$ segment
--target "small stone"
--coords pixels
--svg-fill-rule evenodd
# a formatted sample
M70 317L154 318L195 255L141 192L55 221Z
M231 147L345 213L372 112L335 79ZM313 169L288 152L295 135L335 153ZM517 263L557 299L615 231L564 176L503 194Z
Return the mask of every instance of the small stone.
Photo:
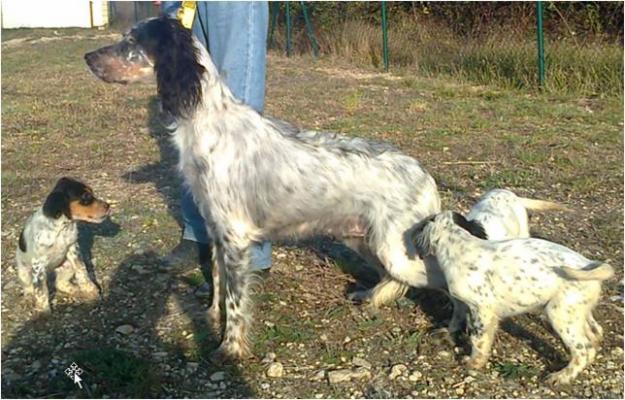
M360 367L353 370L345 369L336 370L328 372L328 380L330 384L334 384L342 382L349 381L352 379L359 379L366 378L371 376L370 372L364 368Z
M276 354L272 352L268 352L262 360L261 362L265 363L269 363L273 362L276 358Z
M624 354L624 352L623 348L616 346L618 347L613 348L611 352L612 355L618 358L622 358Z
M392 367L389 375L389 379L393 380L400 376L404 374L408 369L404 364L397 364Z
M284 369L283 365L279 362L272 362L269 366L266 372L266 376L273 378L278 378L282 377L284 373Z
M360 357L353 357L352 362L353 365L357 367L362 367L370 370L372 367L371 363Z
M31 364L31 368L36 371L37 369L38 371L41 367L42 366L41 361L37 360L36 360Z
M416 382L422 379L423 375L420 371L414 371L408 376L409 381L414 382Z
M303 270L304 268L304 266L299 264L295 266L295 271L299 271L298 272Z
M324 370L320 370L316 373L315 373L311 379L311 380L315 381L319 381L324 379L326 376L326 371Z
M219 382L224 380L225 378L225 372L223 371L218 371L210 375L210 380L214 382Z
M326 334L321 334L323 335L319 335L321 336L319 337L321 341L325 341L324 342L328 340L328 338Z
M459 387L455 389L456 394L459 395L463 395L464 393L464 389L463 387Z
M270 385L270 384L265 382L260 384L261 388L261 389L265 390L269 389Z
M130 334L134 331L134 327L132 325L126 324L124 325L118 326L115 331L118 333L125 335L129 335Z
M188 362L186 365L186 369L192 371L198 370L197 369L200 363L194 362Z
M322 399L324 396L324 394L322 393L317 393L316 395L315 393L315 398L318 399Z
M451 353L447 351L443 350L444 351L440 351L438 354L440 357L447 358L451 357Z

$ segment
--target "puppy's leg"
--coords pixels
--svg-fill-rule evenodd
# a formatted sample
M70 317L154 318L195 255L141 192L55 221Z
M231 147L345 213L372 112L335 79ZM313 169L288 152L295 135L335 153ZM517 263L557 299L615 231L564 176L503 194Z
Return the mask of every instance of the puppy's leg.
M16 270L18 278L23 288L25 296L29 296L33 295L34 291L34 287L33 283L34 279L33 274L33 269L30 265L24 264L18 262Z
M72 283L72 279L74 278L75 274L74 269L70 262L66 260L64 263L55 270L56 277L55 284L57 292L61 292L69 294L73 294L77 290L77 286Z
M553 384L569 384L587 365L593 361L596 355L596 345L592 339L587 335L587 331L591 329L588 322L588 317L584 318L584 314L588 315L594 304L582 306L582 303L572 304L567 298L567 294L569 299L579 299L584 297L583 291L575 289L572 290L578 293L571 294L571 290L565 291L569 293L559 295L548 304L546 311L548 317L553 327L571 353L571 359L568 365L561 370L551 374L547 378L547 382Z
M471 357L466 360L467 367L471 369L480 369L485 365L488 360L499 322L497 316L488 309L488 307L473 305L469 305L470 312L469 317L469 321L472 349Z
M99 294L99 290L96 284L91 279L88 274L87 268L80 254L77 243L73 243L68 250L67 256L67 261L74 272L75 281L77 288L82 295L90 299L96 298Z
M595 346L599 345L603 338L603 329L594 318L591 310L588 314L587 319L587 323L588 331L587 333L593 342Z
M219 347L212 356L213 361L222 362L228 358L241 358L250 355L248 339L248 334L251 317L249 289L250 277L250 263L249 250L252 241L236 240L226 237L217 244L218 253L223 256L225 271L225 300L226 322L223 339Z
M32 268L32 282L35 305L35 312L50 313L51 311L48 283L48 274L46 270L46 263L41 260L34 260Z

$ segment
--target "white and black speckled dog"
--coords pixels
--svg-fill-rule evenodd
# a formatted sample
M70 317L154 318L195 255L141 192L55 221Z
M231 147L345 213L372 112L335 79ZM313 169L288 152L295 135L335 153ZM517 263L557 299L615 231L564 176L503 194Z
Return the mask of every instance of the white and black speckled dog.
M106 82L127 83L151 78L155 72L158 91L164 110L178 118L179 127L173 134L173 140L179 151L179 167L213 238L213 261L225 275L225 301L226 323L223 340L214 357L241 356L248 352L247 333L252 315L249 309L249 249L252 242L293 236L302 237L317 234L331 235L344 241L378 266L384 275L383 281L370 292L373 303L379 304L402 295L408 287L444 286L444 278L435 265L426 264L417 256L408 231L414 224L427 216L440 211L440 200L434 179L415 160L387 146L333 134L313 132L295 132L262 116L236 99L223 82L205 49L175 19L157 18L140 22L116 44L86 54L85 59L92 72ZM211 314L214 319L220 317L219 297L215 294Z
M523 198L508 190L502 189L493 189L482 196L465 217L469 220L479 222L484 228L489 240L501 240L517 238L530 238L528 210L543 211L551 210L566 211L570 211L566 206L553 202L536 199Z
M17 275L24 288L25 294L34 296L36 312L50 312L50 307L48 279L52 280L58 291L73 294L78 293L91 298L97 296L99 292L97 286L90 279L78 247L78 233L76 221L84 221L94 223L101 223L109 215L109 204L94 197L92 189L80 182L70 178L61 178L47 197L42 207L35 212L27 221L20 235L16 256Z
M415 240L419 253L435 256L445 276L450 295L466 304L470 311L471 340L473 349L467 365L472 368L481 368L487 362L499 321L504 318L543 308L552 325L571 353L571 361L565 368L550 375L547 381L558 384L570 383L595 357L597 349L603 330L593 317L592 312L600 297L601 282L613 276L613 268L608 264L589 260L581 255L563 246L540 239L516 239L500 241L483 240L477 236L485 237L479 223L467 221L459 214L447 211L423 220L415 231Z

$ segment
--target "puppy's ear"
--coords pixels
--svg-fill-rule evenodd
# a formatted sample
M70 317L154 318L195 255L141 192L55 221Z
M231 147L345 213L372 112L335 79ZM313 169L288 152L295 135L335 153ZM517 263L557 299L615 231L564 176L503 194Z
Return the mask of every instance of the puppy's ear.
M481 239L487 240L488 238L486 233L481 223L474 221L469 221L462 215L456 212L453 212L453 219L454 223L462 228L468 232L472 235Z
M57 219L64 215L69 219L71 219L71 215L69 202L69 198L62 192L57 191L53 191L47 198L43 206L43 212L46 217L53 219Z

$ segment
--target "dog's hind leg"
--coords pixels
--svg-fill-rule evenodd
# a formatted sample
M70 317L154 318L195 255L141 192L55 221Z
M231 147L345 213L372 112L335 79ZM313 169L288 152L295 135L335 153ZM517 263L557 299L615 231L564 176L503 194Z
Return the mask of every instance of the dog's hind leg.
M379 259L372 253L364 238L358 237L343 238L343 243L362 257L368 265L374 268L380 277L380 281L374 288L356 291L349 294L348 299L360 302L369 301L372 306L376 308L390 303L404 295L407 291L408 287L392 279L388 275Z
M584 287L565 290L550 302L546 308L546 313L553 327L571 353L571 360L565 368L551 374L547 378L547 382L553 384L568 384L589 364L593 361L596 355L596 348L597 344L592 335L587 335L590 329L588 317L584 318L579 316L588 315L596 302L588 298L587 294L592 291ZM580 299L590 300L589 304L581 304ZM569 299L579 300L574 302Z
M251 320L250 278L251 278L249 249L252 241L234 240L225 236L216 247L219 257L223 257L225 285L225 304L226 322L223 339L219 347L211 357L214 362L222 362L229 358L243 358L250 355L248 336Z

